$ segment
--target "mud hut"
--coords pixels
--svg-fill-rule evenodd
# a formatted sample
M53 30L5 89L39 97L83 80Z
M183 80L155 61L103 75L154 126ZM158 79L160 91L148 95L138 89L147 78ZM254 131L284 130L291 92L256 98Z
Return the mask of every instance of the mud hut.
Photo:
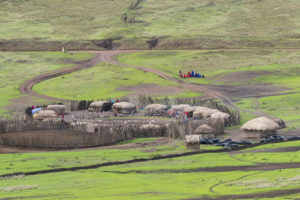
M187 116L188 117L192 117L193 115L193 109L194 111L193 107L187 104L178 104L180 105L176 105L172 106L172 107L169 112L177 112L179 114L184 114L184 112Z
M167 112L168 106L161 104L151 104L147 106L146 105L145 111L146 109L146 115L151 116L165 116Z
M200 135L201 138L210 139L214 138L214 132L213 128L206 124L202 124L204 125L201 125L195 129L194 134L196 135Z
M134 104L127 102L121 102L113 104L112 108L118 112L119 113L127 114L131 114L136 112L136 106Z
M100 112L107 111L111 110L112 106L112 103L108 101L95 101L91 103L88 109L89 112Z
M219 119L224 121L224 122L230 118L230 115L226 113L220 111L216 109L206 108L208 107L196 106L198 107L194 107L193 117L195 118L202 119Z
M277 134L277 130L279 127L279 125L278 124L274 122L275 121L266 117L260 117L251 120L245 123L241 128L241 130L243 130L244 137L248 139L259 139L268 137Z
M56 117L56 112L52 110L39 110L41 111L37 111L33 116L33 119L38 120L42 120L50 118L56 118L57 116Z
M47 110L52 110L56 112L56 113L60 115L65 114L66 110L66 106L64 105L48 105L47 108Z
M187 150L199 150L200 148L200 135L186 135L186 146Z

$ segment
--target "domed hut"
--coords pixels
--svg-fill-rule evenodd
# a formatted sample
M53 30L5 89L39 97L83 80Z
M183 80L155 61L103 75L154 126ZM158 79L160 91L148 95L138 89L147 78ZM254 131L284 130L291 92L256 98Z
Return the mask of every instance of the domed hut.
M186 146L187 150L199 150L200 148L200 135L186 135Z
M202 124L204 125L200 125L199 127L195 129L194 134L199 135L200 135L201 138L210 139L214 138L214 132L213 128L206 124Z
M114 103L112 107L115 110L119 113L127 114L131 114L136 112L136 106L134 104L127 102L120 102L118 103Z
M33 116L33 119L38 120L42 120L52 118L56 118L56 112L52 110L39 110L41 111L37 111Z
M193 117L195 118L202 119L219 119L224 121L224 122L230 118L230 115L226 113L220 111L216 109L206 108L208 107L196 106L198 107L194 107Z
M89 112L100 112L107 111L111 110L112 106L112 103L108 101L95 101L91 103L88 109Z
M182 114L183 112L186 116L187 114L187 117L192 117L193 115L193 109L194 111L193 107L187 104L178 104L180 105L176 105L172 106L171 111L170 109L171 113L173 111L178 112Z
M56 112L56 113L60 115L65 114L66 110L66 106L64 105L48 105L47 108L47 110L52 110Z
M165 116L167 112L168 106L161 104L151 104L147 106L146 105L145 111L146 109L146 115L151 116Z
M277 134L277 129L279 129L279 125L278 124L274 122L275 121L266 117L260 117L251 120L245 123L241 128L246 139L259 139L268 137Z

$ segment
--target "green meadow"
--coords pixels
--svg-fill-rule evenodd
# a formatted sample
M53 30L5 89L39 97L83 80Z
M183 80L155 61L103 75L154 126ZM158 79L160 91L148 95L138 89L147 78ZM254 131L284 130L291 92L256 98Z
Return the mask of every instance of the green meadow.
M19 89L22 83L31 78L38 75L54 70L65 67L70 67L74 63L78 61L85 60L92 58L95 55L91 53L81 53L65 54L58 52L1 52L0 55L0 94L0 113L5 111L5 107L11 104L11 100L15 99L21 96Z
M283 152L253 152L249 149L242 151L237 151L233 153L209 153L135 163L126 164L74 171L54 172L47 174L42 174L23 176L16 176L8 178L2 178L0 182L0 198L21 198L48 199L135 199L182 199L208 197L216 198L225 195L235 195L259 193L299 188L300 184L299 172L300 168L267 170L252 170L244 171L236 169L225 171L221 169L231 166L253 166L264 163L300 163L299 151ZM0 174L20 172L30 172L47 169L98 164L113 161L124 161L137 158L150 158L154 156L161 155L186 152L183 142L174 140L174 144L143 148L127 149L96 149L40 153L18 154L2 154ZM299 141L263 145L253 149L283 148L291 146L299 146ZM210 167L220 167L220 172L192 171L200 168L205 169ZM287 195L273 197L273 199L299 198L299 193ZM200 149L206 149L206 145L202 145ZM153 151L147 151L152 147ZM146 139L138 139L144 141Z
M101 63L92 67L92 68L62 76L44 81L34 86L33 90L42 94L63 99L73 99L78 100L87 99L92 100L112 98L116 98L130 95L131 94L137 94L137 91L126 91L122 90L122 87L131 86L137 86L143 84L153 84L159 86L168 86L179 87L179 85L170 81L165 80L151 73L144 72L133 68L127 68L105 63ZM181 92L177 94L164 94L163 96L171 95L171 97L189 97L200 96L200 94L186 90L185 92Z

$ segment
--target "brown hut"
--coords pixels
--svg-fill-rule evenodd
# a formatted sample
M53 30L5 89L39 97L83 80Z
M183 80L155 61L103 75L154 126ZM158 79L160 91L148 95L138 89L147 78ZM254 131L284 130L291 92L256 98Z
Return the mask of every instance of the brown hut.
M149 116L165 116L166 114L166 112L168 108L168 106L161 104L151 104L147 106L146 105L145 111L146 109L146 114Z
M47 110L52 110L56 112L56 113L60 115L65 114L66 110L66 106L64 105L48 105L47 108Z
M214 132L213 128L206 124L204 124L195 129L194 134L200 135L201 138L210 139L214 138Z
M241 128L246 139L259 139L268 137L277 134L277 130L279 127L279 125L278 124L274 122L275 121L266 117L260 117L251 120L244 124Z
M112 107L112 103L108 101L96 101L92 103L91 103L88 109L89 112L101 112L110 110Z
M199 150L200 148L200 135L186 135L186 148L189 150Z
M225 121L229 119L230 115L226 113L224 113L216 109L206 108L208 107L196 106L198 107L194 107L193 117L195 118L202 119L219 119Z
M171 110L170 108L170 112L178 112L180 114L187 113L187 117L192 117L193 115L193 109L194 111L193 107L187 104L181 104L177 105L172 106Z
M136 111L136 106L134 104L127 102L121 102L113 104L112 108L118 112L120 113L127 114L135 113Z

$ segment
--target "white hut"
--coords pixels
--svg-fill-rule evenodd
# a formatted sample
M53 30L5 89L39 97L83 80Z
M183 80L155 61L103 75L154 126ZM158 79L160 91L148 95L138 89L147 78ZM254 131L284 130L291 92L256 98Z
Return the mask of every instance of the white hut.
M251 120L245 123L241 128L246 139L256 139L265 138L277 134L277 129L279 129L280 128L278 124L274 122L275 121L266 117L260 117Z
M33 115L33 119L40 120L42 120L52 118L56 118L56 112L52 110L42 110L38 111Z

